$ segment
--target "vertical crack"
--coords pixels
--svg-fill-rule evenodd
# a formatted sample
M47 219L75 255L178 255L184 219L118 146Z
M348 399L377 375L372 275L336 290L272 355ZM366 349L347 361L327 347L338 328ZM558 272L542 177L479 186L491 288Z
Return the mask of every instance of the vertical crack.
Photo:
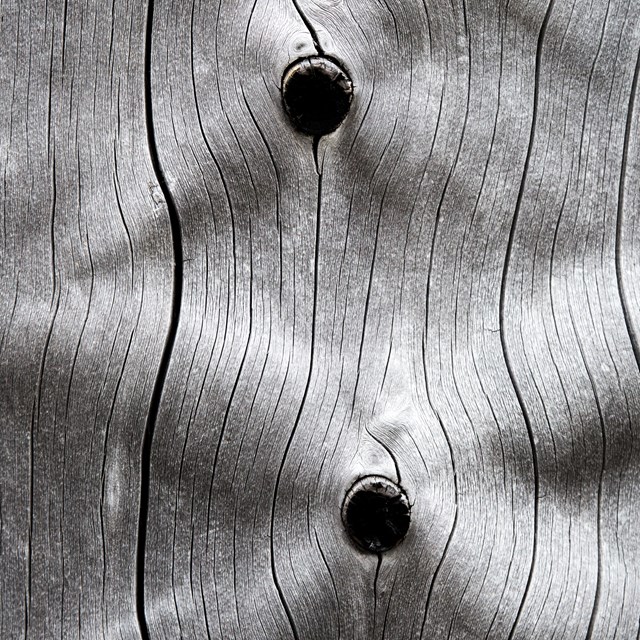
M145 612L144 567L146 547L151 451L154 430L158 415L160 402L175 341L181 306L183 279L182 231L176 207L165 180L158 154L154 130L151 83L151 53L154 0L149 0L147 10L144 49L144 86L145 120L149 153L156 178L165 200L170 222L174 259L173 272L173 283L171 317L149 408L142 442L141 461L140 506L138 529L138 541L136 563L136 610L141 636L145 640L150 638Z
M378 551L377 556L377 561L373 584L374 598L373 623L373 633L375 636L376 626L377 610L378 580L380 572L382 561L382 553Z
M321 220L322 190L322 170L318 158L318 148L320 139L323 135L319 134L313 136L312 145L312 153L316 172L318 176L314 260L314 287L312 316L310 357L308 374L303 395L291 433L287 442L277 476L273 495L270 537L271 567L274 583L289 623L294 639L299 640L300 636L290 608L287 602L277 573L275 559L275 522L276 504L281 478L287 459L307 398L313 376L315 348L317 303L319 284L318 280ZM292 0L296 10L309 32L319 55L324 55L324 50L320 44L316 30L300 8L297 0Z
M547 28L556 0L549 0L538 35L536 50L531 126L529 139L521 181L510 229L501 283L499 308L500 336L506 367L524 420L531 449L534 481L533 528L531 562L524 591L508 639L512 640L520 623L530 591L536 566L536 559L538 551L539 507L540 488L538 455L530 416L517 379L505 336L505 323L506 291L510 267L513 256L515 232L517 226L535 140L539 101L540 81L543 47Z
M301 640L290 608L287 602L278 577L275 562L275 520L276 504L281 478L293 440L297 430L307 398L313 376L315 351L316 329L317 300L319 285L318 281L321 220L322 188L322 174L320 173L318 179L318 190L316 216L316 228L314 258L314 294L312 314L311 341L310 357L308 374L303 395L291 433L287 442L276 480L272 503L270 539L271 549L271 566L274 583L288 620L295 640Z
M624 216L628 158L633 126L633 120L640 68L640 50L637 57L630 91L630 95L624 136L622 164L620 174L615 249L615 257L616 275L623 313L625 323L635 358L640 369L640 342L633 325L630 309L634 304L626 288L623 275L622 256L622 228Z
M322 171L319 165L318 154L319 143L321 136L317 135L313 137L312 149L316 172L320 178Z

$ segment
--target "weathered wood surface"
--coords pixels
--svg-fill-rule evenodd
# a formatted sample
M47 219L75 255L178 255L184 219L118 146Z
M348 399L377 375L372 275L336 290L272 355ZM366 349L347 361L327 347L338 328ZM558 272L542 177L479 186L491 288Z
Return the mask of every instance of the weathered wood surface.
M424 639L640 638L640 107L636 95L640 41L640 7L635 0L364 0L157 1L149 5L34 1L1 4L3 227L0 333L0 571L0 637ZM280 105L280 77L294 59L318 52L337 58L352 75L355 97L345 124L317 144L292 129ZM411 529L401 545L378 556L357 550L343 529L339 509L348 488L365 473L400 480L413 504Z
M169 220L152 166L145 127L144 94L145 8L141 3L9 2L1 3L0 50L0 163L2 179L0 354L0 638L138 638L140 633L136 610L138 525L141 489L141 446L171 314L172 252Z

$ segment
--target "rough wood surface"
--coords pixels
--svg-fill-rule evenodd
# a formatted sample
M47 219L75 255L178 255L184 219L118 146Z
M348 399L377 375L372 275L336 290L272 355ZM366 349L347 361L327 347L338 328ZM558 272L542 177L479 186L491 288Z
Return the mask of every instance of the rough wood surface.
M636 96L640 46L640 7L635 0L304 0L208 1L156 0L152 4L38 3L1 4L3 227L0 333L0 637L101 637L295 639L638 639L640 634L640 104ZM351 111L339 129L318 142L293 130L279 102L282 73L294 59L318 53L334 57L350 73L355 90ZM371 473L401 482L413 506L410 533L396 548L376 556L354 547L341 522L341 500L356 479Z
M140 3L2 2L0 34L0 170L2 177L0 352L0 638L138 638L140 633L136 605L137 548L141 487L141 445L171 313L172 256L169 220L151 164L145 126L144 97L145 7Z
M380 638L635 637L638 632L637 402L638 368L625 318L632 328L635 313L621 302L617 276L633 291L633 238L619 211L622 162L633 135L625 134L640 35L639 12L631 2L480 2L428 3L399 1L382 3L273 2L212 7L159 2L153 27L153 92L161 159L184 234L185 271L181 318L153 447L146 580L150 628L168 637L179 633L217 637ZM340 59L352 75L356 92L351 114L340 130L319 142L318 176L314 175L312 142L288 130L279 106L278 78L293 57L319 50ZM362 473L398 474L414 503L412 530L402 546L378 559L351 547L339 523L339 505L346 489Z

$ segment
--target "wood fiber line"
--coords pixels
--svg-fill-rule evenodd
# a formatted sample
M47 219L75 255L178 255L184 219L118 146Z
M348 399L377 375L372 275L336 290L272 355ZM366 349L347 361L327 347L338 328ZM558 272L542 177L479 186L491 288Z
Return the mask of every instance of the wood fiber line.
M140 3L32 2L2 2L0 26L0 167L3 183L0 264L0 638L140 638L136 609L136 552L139 510L141 442L171 311L171 244L167 210L151 166L145 128L144 67L145 6Z
M264 0L247 3L159 1L154 11L151 82L159 157L183 232L184 276L181 316L153 440L145 576L145 607L152 637L409 639L414 638L629 638L638 635L637 394L638 261L637 250L638 105L634 99L640 13L630 0L557 2L542 0L373 1ZM294 132L280 108L281 74L294 59L318 52L339 60L354 80L354 102L339 130L316 141ZM369 473L401 481L413 506L411 529L401 545L379 556L356 549L342 527L339 505L354 480Z

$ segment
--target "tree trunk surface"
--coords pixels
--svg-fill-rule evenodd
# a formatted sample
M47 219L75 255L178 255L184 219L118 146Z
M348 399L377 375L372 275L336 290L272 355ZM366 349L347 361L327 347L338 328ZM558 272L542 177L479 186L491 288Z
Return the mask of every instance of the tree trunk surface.
M3 179L0 272L0 638L199 638L263 640L475 640L640 639L640 99L636 98L640 47L640 4L635 0L223 0L201 1L4 0L0 5L0 169ZM282 76L294 60L320 54L340 63L354 82L351 110L336 132L316 137L296 132L282 106ZM389 551L371 553L354 544L341 518L344 496L359 477L381 475L402 486L412 507L407 537Z

